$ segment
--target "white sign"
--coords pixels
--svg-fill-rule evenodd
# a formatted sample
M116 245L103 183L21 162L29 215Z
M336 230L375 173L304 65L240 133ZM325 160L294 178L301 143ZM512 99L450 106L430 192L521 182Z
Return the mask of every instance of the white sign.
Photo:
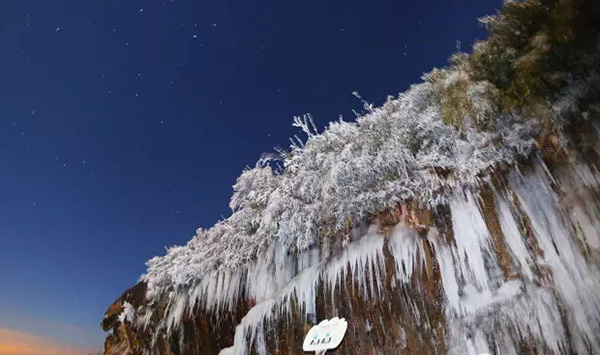
M323 353L328 350L337 348L342 341L348 326L347 321L343 318L335 317L329 320L324 320L311 328L305 338L303 345L303 350L307 352L312 352Z

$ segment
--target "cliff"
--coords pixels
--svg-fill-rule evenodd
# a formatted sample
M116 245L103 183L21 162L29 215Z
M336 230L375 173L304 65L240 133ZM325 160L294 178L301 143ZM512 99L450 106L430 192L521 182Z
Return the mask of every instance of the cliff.
M231 201L232 215L209 229L200 231L187 245L169 249L166 255L149 260L147 273L109 308L101 325L108 334L104 354L302 354L301 341L311 325L336 315L348 319L347 336L336 352L342 354L447 353L451 354L592 353L600 347L600 153L600 112L598 3L593 1L539 1L507 2L501 12L483 20L490 30L490 38L475 45L472 55L457 53L449 67L432 71L421 83L377 108L365 102L365 113L354 122L334 122L322 133L316 132L309 115L293 122L309 136L306 141L293 142L290 150L243 173L237 181Z

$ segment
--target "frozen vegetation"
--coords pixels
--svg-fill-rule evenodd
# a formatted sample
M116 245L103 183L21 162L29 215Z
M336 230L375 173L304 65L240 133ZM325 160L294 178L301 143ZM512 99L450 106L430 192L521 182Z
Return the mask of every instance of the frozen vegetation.
M497 134L470 129L462 131L444 124L430 84L425 83L415 86L397 99L391 99L380 108L374 108L355 122L334 122L321 134L313 133L309 120L297 118L296 122L309 136L306 143L293 145L290 153L281 158L285 168L281 174L274 173L269 165L258 164L255 168L244 171L235 185L231 205L233 212L231 216L207 230L198 230L197 234L186 246L170 248L166 256L154 258L148 262L148 273L143 277L152 290L161 293L167 288L187 287L214 271L232 272L256 258L261 249L276 242L284 254L300 252L314 245L320 236L341 230L376 213L398 205L411 199L429 207L448 202L448 196L453 190L476 184L479 175L502 163L513 164L519 156L526 156L533 148L534 121L524 122L513 116L502 117ZM452 172L452 177L440 178L436 169Z
M263 323L277 317L289 317L296 305L307 322L315 316L319 281L331 291L331 303L335 305L334 291L344 285L345 275L352 275L364 299L380 299L389 273L385 255L392 255L395 288L409 284L415 272L428 272L424 240L431 244L443 288L443 312L446 322L446 351L458 354L498 353L515 354L521 352L524 338L541 353L589 353L600 347L600 233L598 200L600 176L593 159L585 158L598 153L598 75L597 25L589 25L595 3L566 1L544 3L532 0L506 3L501 13L482 20L490 30L490 38L475 45L472 54L457 53L448 68L435 69L407 91L377 107L365 102L364 112L351 122L339 120L318 133L309 115L293 119L306 138L294 137L290 149L243 172L236 182L230 204L233 214L208 229L200 229L186 245L169 248L166 255L151 259L141 281L146 282L148 303L135 309L127 302L120 319L156 334L171 334L199 308L211 312L232 312L243 297L255 303L236 328L234 345L221 353L243 354L252 348L258 353L266 353ZM442 216L435 213L427 226L416 225L407 219L413 209L436 211L443 207L450 211L450 232L440 230ZM400 207L402 213L390 233L384 233L376 216ZM542 147L551 140L553 154L562 156L562 163L548 168ZM588 138L573 138L572 130L586 126ZM417 322L427 322L416 304L412 313ZM492 198L484 199L479 193L483 185L490 189ZM167 305L161 317L153 313L160 302ZM488 212L494 215L498 228L492 232ZM562 59L567 51L575 64Z

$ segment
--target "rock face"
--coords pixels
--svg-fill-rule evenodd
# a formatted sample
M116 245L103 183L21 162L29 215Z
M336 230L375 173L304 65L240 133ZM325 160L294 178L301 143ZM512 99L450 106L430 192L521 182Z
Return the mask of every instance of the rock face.
M540 157L519 166L491 177L476 191L457 191L450 201L431 210L420 210L409 204L384 212L346 234L327 240L298 255L278 255L277 248L270 248L238 279L217 275L212 289L193 290L183 298L164 298L164 304L151 306L155 312L147 313L146 285L142 282L125 292L108 310L101 326L113 333L106 339L105 354L300 354L304 335L317 321L335 316L345 317L349 323L345 339L334 354L473 354L484 353L510 354L567 353L590 354L600 347L600 202L600 174L584 162L545 164ZM207 307L206 297L222 297L212 292L226 292L236 285L240 291L218 307ZM182 308L170 329L160 328L174 308ZM137 310L136 317L147 316L145 321L124 317L125 304ZM248 297L251 287L272 288L261 297ZM201 300L193 305L190 294L198 294Z
M109 355L126 354L134 355L148 352L158 354L211 354L218 353L223 348L233 343L233 337L236 323L250 307L241 305L234 314L227 314L215 315L200 311L183 322L182 334L174 334L169 337L160 337L151 342L147 341L152 338L150 333L133 325L130 321L119 319L119 315L123 313L125 301L137 306L148 304L145 298L146 285L144 282L140 282L123 294L107 311L101 327L106 331L112 330L112 334L108 336L105 342L105 354ZM185 347L181 348L178 340L182 335L185 340Z

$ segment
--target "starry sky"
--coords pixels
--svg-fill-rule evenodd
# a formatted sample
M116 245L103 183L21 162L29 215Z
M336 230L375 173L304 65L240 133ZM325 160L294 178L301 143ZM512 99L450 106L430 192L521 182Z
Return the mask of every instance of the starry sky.
M187 242L197 227L208 227L229 213L228 204L232 185L244 167L253 165L262 153L288 146L288 138L297 132L291 125L294 116L311 112L320 129L341 114L349 121L362 104L351 92L358 91L365 100L378 104L418 82L423 73L446 64L459 40L462 51L469 51L474 40L486 37L476 19L501 7L501 1L438 0L368 1L347 0L259 1L237 0L4 0L0 6L0 333L20 332L75 348L100 349L104 336L98 325L107 307L143 273L145 260L164 253L164 247Z

